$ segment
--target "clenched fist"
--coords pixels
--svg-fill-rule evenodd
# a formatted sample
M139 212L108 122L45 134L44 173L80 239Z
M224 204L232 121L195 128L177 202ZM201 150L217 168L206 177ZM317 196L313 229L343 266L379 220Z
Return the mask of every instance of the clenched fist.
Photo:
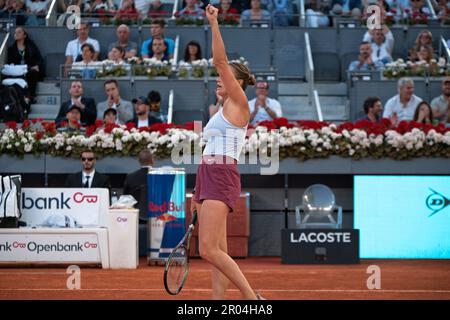
M211 4L208 4L207 8L206 6L206 15L210 23L216 21L217 21L218 13L218 9L211 5Z

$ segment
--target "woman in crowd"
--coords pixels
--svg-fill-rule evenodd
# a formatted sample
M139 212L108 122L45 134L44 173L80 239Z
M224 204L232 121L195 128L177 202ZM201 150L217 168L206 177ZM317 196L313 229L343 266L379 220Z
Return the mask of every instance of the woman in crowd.
M242 12L241 17L241 22L245 20L270 20L271 16L269 12L267 10L263 10L261 7L261 1L259 0L251 0L251 9L246 10Z
M93 46L88 43L84 43L81 48L82 54L82 61L76 62L72 64L72 70L81 70L81 77L84 79L95 79L96 73L100 66L101 62L94 61L95 50Z
M220 19L225 20L232 20L239 21L240 17L238 10L235 8L231 7L232 1L233 0L221 0L219 4L219 15Z
M195 41L190 41L185 48L184 57L183 61L188 63L192 63L193 61L202 59L202 55L201 48L199 43Z
M35 102L37 82L44 78L43 59L39 50L33 41L32 41L23 27L18 27L15 29L14 36L15 41L8 49L8 53L7 64L22 65L26 64L28 67L28 71L25 77L28 85L28 99L33 103Z
M41 25L45 25L45 14L46 16L48 10L51 3L51 1L49 0L27 0L26 2L26 6L27 18L26 25L33 26Z
M420 123L425 124L434 124L433 112L432 111L431 107L426 101L422 101L416 108L413 120Z

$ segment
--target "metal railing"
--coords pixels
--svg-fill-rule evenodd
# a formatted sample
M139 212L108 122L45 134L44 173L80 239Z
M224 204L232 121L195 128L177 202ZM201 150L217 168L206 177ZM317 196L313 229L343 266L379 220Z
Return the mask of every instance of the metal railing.
M179 50L180 37L181 36L177 35L175 40L174 53L174 58L173 56L174 63L175 68L178 62Z
M306 22L305 5L304 0L299 0L299 13L300 11L299 20L299 26L302 27L306 27Z
M2 68L5 63L6 59L7 50L7 46L9 39L10 33L7 33L3 41L0 46L0 68Z
M174 91L172 88L169 93L168 110L168 118L167 123L172 123L173 115L173 107L174 95Z
M175 19L176 17L176 13L178 10L179 4L179 0L175 0L172 12L172 17L170 18Z
M430 0L426 0L427 5L430 12L431 19L436 20L437 18L437 16L433 6Z
M46 23L46 26L51 27L57 26L57 0L52 0L52 1L45 19Z
M308 83L308 100L309 104L312 104L313 97L314 83L314 66L312 56L312 52L310 44L309 33L305 32L304 36L305 44L305 78Z
M312 52L310 42L309 33L305 31L305 77L308 84L308 100L309 104L315 108L317 114L317 118L319 121L323 121L323 118L320 101L319 97L318 92L315 88L314 77L314 65L312 57Z
M314 99L313 100L313 106L315 107L317 114L317 120L319 121L323 121L323 116L320 101L319 97L318 92L317 90L313 90Z
M450 62L450 50L447 42L443 36L441 36L439 44L439 54L440 56L445 55L447 62Z

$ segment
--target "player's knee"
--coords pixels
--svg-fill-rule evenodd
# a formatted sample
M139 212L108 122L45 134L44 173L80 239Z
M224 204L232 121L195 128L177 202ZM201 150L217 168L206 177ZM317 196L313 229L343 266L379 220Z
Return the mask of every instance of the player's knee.
M214 258L214 248L209 244L200 242L199 245L199 253L202 259L206 260L207 261L212 261Z

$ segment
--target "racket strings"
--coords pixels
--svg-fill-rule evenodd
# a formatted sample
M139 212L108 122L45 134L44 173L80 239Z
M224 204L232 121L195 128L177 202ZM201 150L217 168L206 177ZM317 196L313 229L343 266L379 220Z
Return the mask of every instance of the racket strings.
M185 277L187 271L188 263L188 253L185 247L180 247L175 250L172 255L169 261L168 260L169 265L167 271L167 282L168 288L171 292L175 293L179 291L184 283Z

